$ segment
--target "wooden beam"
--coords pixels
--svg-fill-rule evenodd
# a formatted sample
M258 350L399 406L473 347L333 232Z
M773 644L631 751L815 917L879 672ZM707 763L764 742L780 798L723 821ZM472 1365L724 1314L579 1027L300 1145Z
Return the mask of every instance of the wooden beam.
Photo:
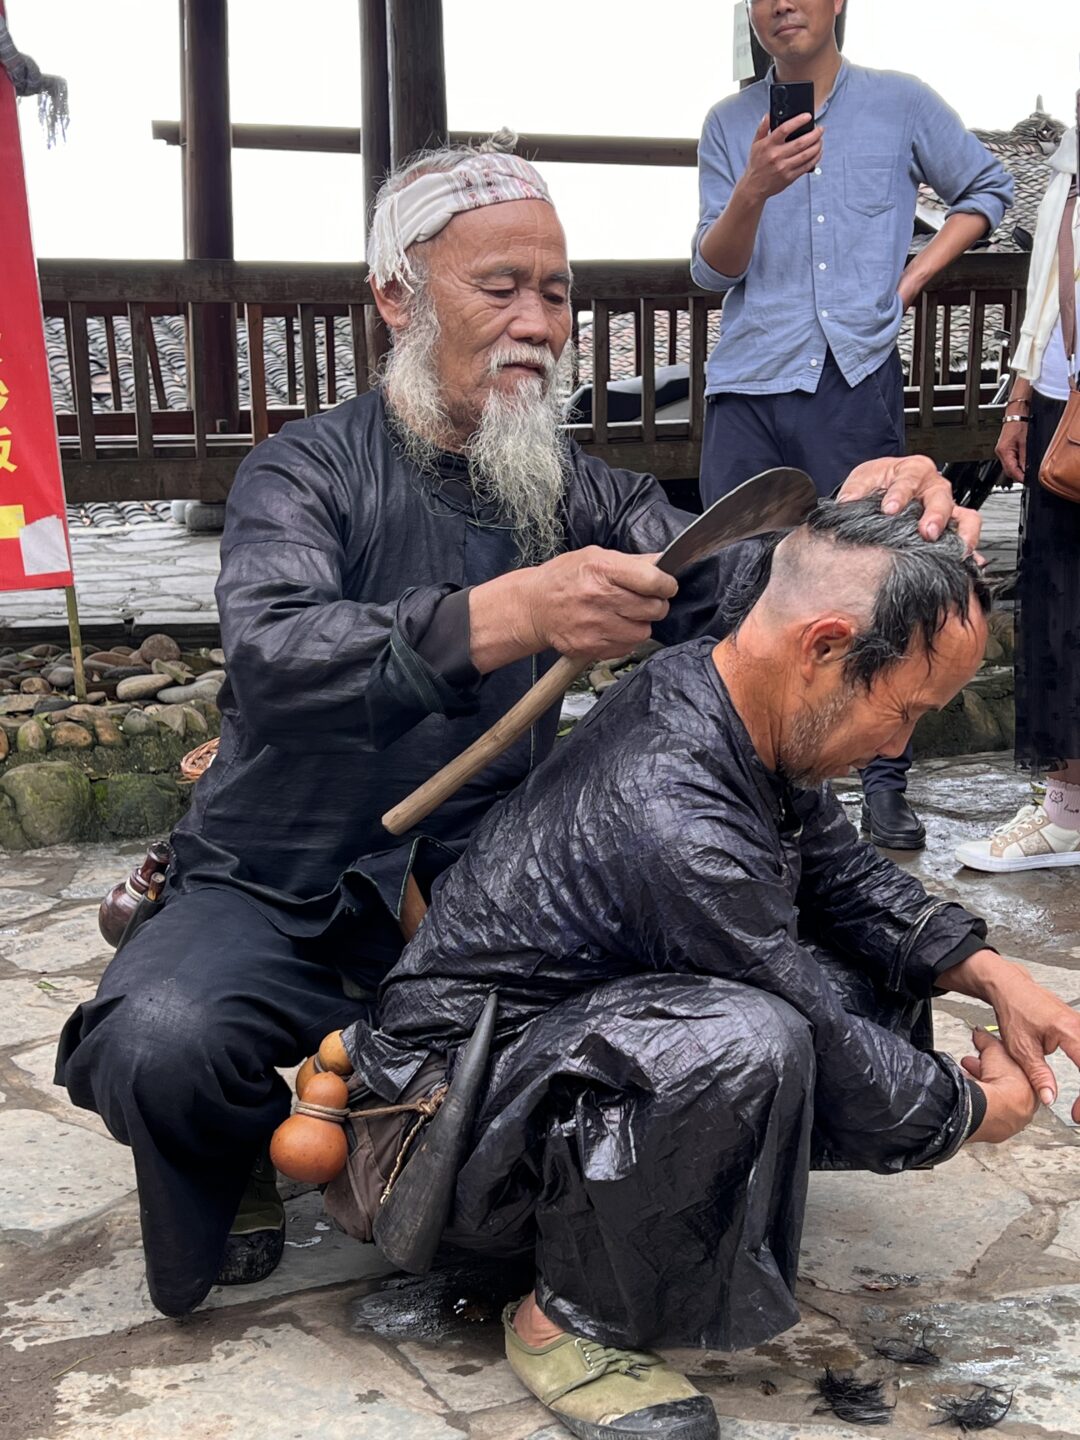
M609 136L605 135L565 135L546 132L521 132L513 152L540 163L569 163L696 168L698 140L694 137ZM237 123L232 126L232 148L290 152L364 155L363 134L376 133L374 153L378 164L381 131L377 121L374 132L365 110L362 128L348 127ZM183 131L179 121L152 121L152 137L169 145L181 146ZM474 130L450 130L447 136L451 145L475 145L490 137ZM361 0L362 44L364 7L370 4L375 11L383 12L382 0ZM387 148L384 170L390 162Z
M234 254L228 48L228 0L185 0L185 37L184 62L186 121L186 255L193 259L231 260ZM238 406L236 375L236 318L232 305L221 305L204 315L201 335L204 359L202 404L209 424L235 429Z
M262 263L210 260L170 261L43 259L37 263L45 307L81 300L101 314L100 306L116 306L120 296L175 310L191 303L259 303L265 307L294 305L301 302L342 307L372 303L364 264ZM644 298L685 300L688 295L707 295L690 281L688 262L675 258L644 261L580 261L574 264L574 301L585 310L593 298L636 303ZM1029 257L1021 254L978 253L961 257L929 289L938 305L947 303L946 294L954 295L956 304L966 304L971 286L983 292L1002 289L1006 300L1013 289L1024 290ZM1001 303L986 293L985 303ZM113 313L125 313L122 305ZM720 297L708 295L715 304Z
M448 131L443 35L442 0L386 0L391 152L392 165L398 166L417 150L447 144Z
M149 460L110 459L107 463L67 459L63 461L65 493L69 503L76 504L96 501L196 499L219 502L225 500L242 457L216 457L200 459L175 457Z

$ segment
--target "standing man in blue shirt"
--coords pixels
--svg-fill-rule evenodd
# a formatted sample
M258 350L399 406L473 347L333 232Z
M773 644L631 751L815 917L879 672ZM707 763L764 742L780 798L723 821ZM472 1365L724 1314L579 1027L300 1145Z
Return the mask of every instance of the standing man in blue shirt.
M933 277L999 223L1012 197L1012 179L938 95L912 76L853 67L839 53L834 26L845 0L747 0L753 32L774 63L764 80L716 104L706 118L699 148L700 220L693 247L692 277L703 288L727 293L720 339L709 361L701 479L702 498L709 504L753 474L772 466L793 464L809 471L822 494L830 494L858 462L904 452L903 378L896 342L904 311ZM878 757L864 772L863 826L874 842L896 848L921 849L926 834L904 795L911 747L898 757ZM925 179L952 207L938 235L908 263L918 184ZM769 131L769 83L814 84L815 115L802 114ZM791 135L813 119L813 129L800 139Z

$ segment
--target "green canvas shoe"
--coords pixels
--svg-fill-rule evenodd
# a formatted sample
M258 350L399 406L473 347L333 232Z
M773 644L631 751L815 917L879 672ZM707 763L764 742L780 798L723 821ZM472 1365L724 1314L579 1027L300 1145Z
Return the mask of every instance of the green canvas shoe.
M275 1270L283 1255L285 1222L284 1206L277 1188L275 1170L266 1153L256 1164L250 1176L228 1236L220 1268L215 1283L222 1285L250 1284L264 1279Z
M655 1354L619 1349L567 1333L537 1349L524 1343L512 1326L518 1301L507 1306L503 1313L507 1358L518 1379L580 1440L719 1440L720 1432L712 1402Z

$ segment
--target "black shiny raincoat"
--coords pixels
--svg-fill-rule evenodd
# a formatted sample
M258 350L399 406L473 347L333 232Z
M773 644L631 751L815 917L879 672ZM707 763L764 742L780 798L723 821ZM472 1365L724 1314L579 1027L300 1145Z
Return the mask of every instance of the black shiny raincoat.
M795 1321L794 1286L808 1168L814 1162L893 1172L951 1156L971 1131L974 1101L969 1083L952 1061L929 1050L928 1003L937 974L982 947L985 924L958 905L932 901L919 882L859 839L830 789L794 789L763 767L711 661L712 641L700 639L660 653L603 699L565 745L482 823L464 857L442 881L426 921L383 986L378 1033L361 1023L345 1035L360 1073L388 1101L404 1093L429 1051L452 1051L470 1031L491 988L500 995L497 1049L470 1156L460 1174L451 1239L467 1247L503 1254L536 1243L540 1301L563 1325L608 1343L756 1345Z
M376 984L402 947L394 920L410 866L416 865L424 884L453 861L492 802L509 792L550 750L559 720L557 704L525 736L450 799L415 832L397 840L382 829L380 816L490 727L558 657L550 651L481 677L468 661L467 589L515 568L516 537L496 512L475 506L461 459L446 454L434 475L423 474L401 451L380 393L373 392L314 419L291 424L245 459L230 495L217 595L229 668L220 699L223 721L220 749L175 834L174 891L209 886L239 890L289 934L319 934L343 906L361 911L366 923L365 956L354 959ZM640 554L661 550L693 518L671 506L655 479L611 468L571 444L563 519L567 550L592 545ZM752 547L735 547L689 573L656 637L667 644L710 630L717 605Z

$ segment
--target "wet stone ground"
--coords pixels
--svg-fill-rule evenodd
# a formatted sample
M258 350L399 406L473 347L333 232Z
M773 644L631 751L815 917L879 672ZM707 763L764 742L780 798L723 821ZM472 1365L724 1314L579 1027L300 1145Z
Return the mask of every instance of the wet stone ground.
M130 1155L49 1083L55 1039L70 1006L90 994L109 955L94 926L98 898L137 854L131 847L56 849L2 858L0 875L0 1437L9 1440L163 1440L184 1436L231 1440L555 1440L566 1433L520 1388L503 1360L497 1318L501 1297L521 1282L508 1273L457 1273L415 1281L389 1274L374 1252L339 1236L322 1216L317 1193L291 1194L285 1260L275 1276L257 1287L215 1291L204 1309L180 1323L158 1317L145 1296ZM967 1394L976 1381L1016 1392L1012 1410L995 1433L1003 1436L1080 1437L1080 1140L1063 1100L1008 1146L970 1148L941 1170L892 1178L836 1174L813 1177L802 1261L800 1325L753 1353L680 1353L678 1359L716 1403L726 1440L840 1440L863 1432L815 1411L814 1384L826 1365L883 1380L896 1439L959 1432L931 1429L940 1395ZM911 790L930 832L926 855L906 861L939 893L962 899L986 916L999 948L1028 962L1039 980L1071 1003L1080 1003L1080 906L1070 870L990 879L955 869L952 845L1013 812L1027 788L999 756L920 765ZM939 1045L962 1054L971 1022L988 1018L982 1007L957 997L938 1004ZM905 1368L874 1353L876 1341L923 1342L942 1357L933 1369ZM1060 1066L1063 1095L1073 1097L1080 1080Z

